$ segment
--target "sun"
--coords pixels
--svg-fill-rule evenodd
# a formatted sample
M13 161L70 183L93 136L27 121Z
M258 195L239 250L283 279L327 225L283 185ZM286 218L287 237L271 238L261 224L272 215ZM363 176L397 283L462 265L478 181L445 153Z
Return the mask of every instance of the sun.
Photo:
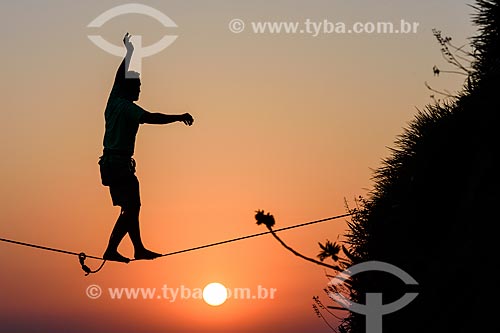
M226 300L228 296L228 292L225 286L220 283L214 282L215 283L210 283L204 287L203 292L203 298L206 303L213 306L218 306L224 303Z

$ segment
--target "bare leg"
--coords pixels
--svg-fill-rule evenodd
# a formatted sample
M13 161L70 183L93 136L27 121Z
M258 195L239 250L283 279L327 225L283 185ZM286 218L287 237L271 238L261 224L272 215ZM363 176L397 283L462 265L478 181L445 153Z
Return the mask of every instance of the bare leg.
M127 231L134 247L135 252L144 249L144 245L143 245L140 233L139 218L139 214L140 208L138 207L136 208L127 208L123 213L126 219L127 223Z
M122 210L116 222L110 237L108 245L103 257L104 259L109 260L123 262L128 263L130 260L118 253L118 247L120 243L128 231L128 222L123 210Z
M118 246L126 234L128 233L134 247L134 255L135 259L154 259L162 255L149 250L147 250L144 246L141 238L139 220L140 207L132 208L126 207L128 208L123 208L111 234L107 250L104 255L103 259L128 263L131 260L118 253Z
M131 209L127 209L124 213L126 216L128 223L128 230L129 236L133 244L134 248L134 255L135 259L154 259L162 255L149 250L147 250L144 246L141 238L139 220L139 215L140 207Z

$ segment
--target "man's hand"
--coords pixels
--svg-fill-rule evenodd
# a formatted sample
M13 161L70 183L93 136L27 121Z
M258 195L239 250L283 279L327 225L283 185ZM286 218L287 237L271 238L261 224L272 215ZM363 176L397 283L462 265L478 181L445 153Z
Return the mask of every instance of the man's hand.
M181 121L186 125L191 126L193 124L194 120L192 116L188 113L184 113L186 114L181 115Z
M134 50L134 47L130 40L131 36L128 32L124 35L123 42L126 48L127 52L127 54L132 54Z

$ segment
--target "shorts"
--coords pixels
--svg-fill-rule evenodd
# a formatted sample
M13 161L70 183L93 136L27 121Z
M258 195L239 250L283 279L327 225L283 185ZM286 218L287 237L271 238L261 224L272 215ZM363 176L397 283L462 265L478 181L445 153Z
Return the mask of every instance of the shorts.
M141 206L139 186L139 182L135 174L135 162L131 157L105 154L100 157L99 164L102 184L109 187L111 197L114 206L119 206L123 209L128 208L137 208Z

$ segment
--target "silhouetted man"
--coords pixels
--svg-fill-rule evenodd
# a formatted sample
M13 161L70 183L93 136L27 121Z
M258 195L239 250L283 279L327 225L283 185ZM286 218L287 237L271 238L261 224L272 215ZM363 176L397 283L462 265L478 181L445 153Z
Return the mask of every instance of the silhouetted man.
M192 116L187 113L180 115L170 115L159 113L151 113L143 109L133 102L139 100L140 84L139 73L128 71L128 67L134 48L130 40L131 36L127 33L123 39L127 52L126 56L117 71L113 87L109 97L105 111L105 133L103 142L104 148L103 154L99 161L102 184L109 187L113 205L121 207L121 212L111 234L107 248L103 256L103 259L128 263L131 260L118 253L118 247L124 236L128 233L134 247L134 259L153 259L162 255L145 248L141 239L139 221L139 213L141 204L138 179L135 174L135 162L133 157L136 135L140 124L167 124L179 121L190 126L193 122Z

